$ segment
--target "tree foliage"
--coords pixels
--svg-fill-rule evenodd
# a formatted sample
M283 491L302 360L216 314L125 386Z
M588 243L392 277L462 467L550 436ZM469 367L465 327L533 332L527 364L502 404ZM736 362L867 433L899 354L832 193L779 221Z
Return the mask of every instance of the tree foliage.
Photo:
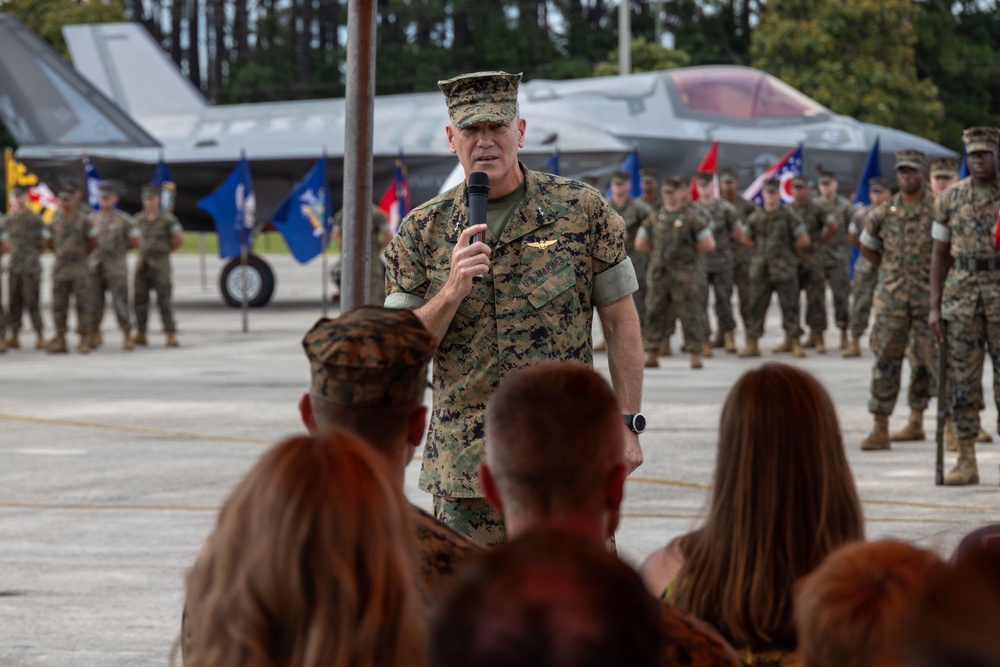
M630 45L631 67L633 72L649 72L686 66L690 64L690 58L685 52L674 49L668 49L657 44L648 42L645 38L640 37L632 40ZM616 49L608 55L607 60L596 65L593 71L593 76L609 76L616 75L620 72L619 61L620 51Z
M916 33L913 21L921 10L909 0L843 0L837 3L814 0L770 0L751 39L752 64L777 76L835 111L864 121L901 129L937 140L944 109L933 80L918 77L915 56Z
M63 26L87 23L114 22L126 20L122 2L110 0L96 0L89 2L78 2L74 0L6 0L0 3L0 11L16 15L25 24L53 46L59 53L67 54L67 48L61 31Z

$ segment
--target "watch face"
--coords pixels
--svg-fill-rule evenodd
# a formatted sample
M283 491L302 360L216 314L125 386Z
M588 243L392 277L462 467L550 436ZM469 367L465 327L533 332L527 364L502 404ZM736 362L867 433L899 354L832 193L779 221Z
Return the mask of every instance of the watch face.
M637 433L643 433L646 427L646 419L642 413L636 413L633 418L632 429Z

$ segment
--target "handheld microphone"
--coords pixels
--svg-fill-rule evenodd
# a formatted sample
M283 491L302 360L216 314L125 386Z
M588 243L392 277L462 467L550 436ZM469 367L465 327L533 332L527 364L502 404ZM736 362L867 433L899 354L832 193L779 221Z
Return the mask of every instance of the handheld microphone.
M474 172L470 174L466 190L469 209L469 226L486 223L486 212L488 195L490 190L489 175L483 172ZM478 233L470 239L470 244L481 241L484 237L483 233Z

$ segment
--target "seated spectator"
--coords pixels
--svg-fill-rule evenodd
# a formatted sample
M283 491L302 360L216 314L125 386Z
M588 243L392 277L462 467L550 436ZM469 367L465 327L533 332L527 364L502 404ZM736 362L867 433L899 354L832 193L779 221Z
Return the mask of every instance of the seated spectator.
M558 530L585 538L598 548L611 538L618 524L626 474L624 454L625 423L610 385L589 367L568 363L549 362L511 374L501 381L487 409L485 462L479 469L485 497L502 512L508 537L515 538L534 530ZM736 654L709 626L663 603L659 607L667 638L660 665L733 667L739 664Z
M905 667L920 611L927 603L929 592L950 574L950 568L931 552L898 541L882 541L870 543L859 542L845 546L832 553L821 565L797 585L795 596L795 615L801 666L806 667Z
M193 667L384 667L420 665L424 648L412 564L412 536L401 491L386 472L380 458L360 438L342 430L332 430L321 438L297 437L283 441L265 453L227 499L198 560L187 579L187 603L196 640L187 661Z
M989 552L1000 554L1000 524L990 524L980 528L965 536L956 548L951 557L951 562L955 563L959 561L965 553L977 548L982 548Z
M863 538L863 518L852 475L844 451L840 428L830 396L814 377L789 365L770 363L744 374L729 392L722 411L712 497L704 525L651 554L640 569L649 590L717 628L738 651L747 665L782 665L794 663L797 643L792 611L793 584L813 569L835 548Z
M434 338L411 311L363 305L336 319L320 319L306 335L302 344L310 363L312 379L310 389L300 400L299 407L304 426L313 434L335 427L344 428L359 435L372 445L384 459L398 487L403 489L405 470L425 434L427 410L422 398L427 387L427 368L435 348ZM466 557L480 549L474 543L414 505L409 505L409 514L417 541L418 569L417 586L428 604Z
M659 667L662 659L664 637L658 603L646 592L638 575L594 540L567 532L537 531L518 537L508 535L511 541L470 562L460 572L453 587L445 594L432 615L429 645L430 667L606 667L618 665L633 667Z

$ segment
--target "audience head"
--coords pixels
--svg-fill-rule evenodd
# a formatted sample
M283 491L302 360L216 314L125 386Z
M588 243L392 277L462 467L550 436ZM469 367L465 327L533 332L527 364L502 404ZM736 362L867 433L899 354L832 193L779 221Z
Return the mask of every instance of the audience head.
M905 667L920 611L927 603L930 592L950 575L950 568L932 552L897 541L882 541L870 543L858 542L843 547L831 554L815 571L800 582L795 592L795 614L801 662L805 667Z
M661 666L665 643L660 604L647 593L638 575L600 544L580 536L550 531L532 531L485 554L465 567L432 616L430 634L430 666L435 667L521 667L604 667L608 665Z
M271 667L359 667L411 666L423 650L413 577L411 531L401 490L392 482L377 454L354 434L335 428L320 438L302 436L286 440L267 451L235 489L222 508L215 527L187 580L187 604L196 638L187 662L191 667Z
M792 591L795 580L814 569L832 550L863 537L863 517L833 404L823 386L809 373L785 364L768 363L741 376L727 396L722 411L712 495L707 520L702 528L684 538L680 546L685 560L670 598L683 608L714 625L737 647L794 649L796 641L792 613Z
M610 536L617 525L625 475L624 454L624 422L616 399L608 383L590 367L564 362L549 362L514 372L501 381L487 408L485 464L481 466L480 477L486 497L504 513L508 534L515 536L527 526L541 523L567 530L582 530L601 540Z

